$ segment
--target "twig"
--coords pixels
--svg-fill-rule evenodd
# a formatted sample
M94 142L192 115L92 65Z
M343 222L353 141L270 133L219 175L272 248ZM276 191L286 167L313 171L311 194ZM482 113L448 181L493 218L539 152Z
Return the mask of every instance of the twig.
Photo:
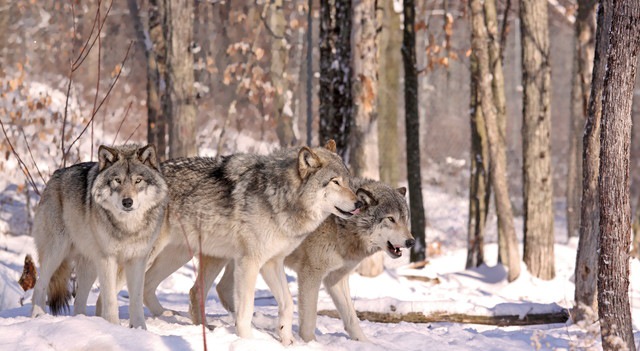
M66 167L66 161L65 142L65 132L68 113L68 109L70 93L72 81L72 77L73 71L71 68L69 71L68 84L65 103L63 120L62 125L61 149L62 153L62 168Z
M130 139L135 133L141 125L141 123L139 123L134 130L125 141L124 144L128 143Z
M123 125L123 124L127 118L131 107L133 102L134 101L131 101L128 106L125 112L125 114L122 120L121 121L119 126L114 137L112 144L112 146L115 145L115 140L116 142L119 133ZM135 130L134 131L135 133Z
M106 19L109 14L113 4L113 1L111 1L109 6L106 11L104 18L101 22L98 32L97 36L93 40L86 53L83 57L79 56L78 58L72 67L73 71L77 70L88 56L96 41L99 37L103 27L106 22ZM83 47L83 52L93 32L93 28L88 39L85 43L85 47ZM100 11L98 9L97 16L98 16ZM95 24L96 19L94 19L94 28ZM101 2L100 0L99 6ZM80 55L82 54L81 51Z
M100 28L96 36L98 43L97 66L96 93L95 91L93 106L92 109L92 115L96 115L96 105L99 93L100 82L101 70L101 40L100 36L102 28L103 22L99 24ZM93 161L94 148L94 122L93 118L90 122L91 127L90 136L90 160ZM100 15L101 2L102 1L98 0L98 7L97 12L98 16L96 17L100 18L99 13ZM106 16L105 19L106 22Z
M0 118L0 126L7 141L14 155L18 161L20 169L21 169L27 180L33 188L36 194L40 196L40 193L36 186L35 182L28 169L26 165L18 154L13 146L7 133L4 124Z
M199 234L199 266L198 273L197 277L199 277L200 282L198 291L200 295L199 311L201 314L201 318L202 334L204 351L207 351L206 332L207 327L206 326L206 321L205 316L206 318L204 303L205 296L204 295L204 271L202 267L203 262L202 259L202 236L203 235ZM200 230L199 233L203 233Z
M47 183L46 182L35 160L31 149L25 133L23 128L20 128L27 148L31 159L43 183Z
M86 131L88 129L89 125L94 119L101 106L102 106L106 99L110 94L113 88L117 82L124 68L124 65L128 57L133 41L130 41L129 45L126 52L125 56L121 64L120 69L114 80L110 86L106 94L97 107L95 111L92 115L89 121L80 133L74 140L68 148L67 153L69 152L71 148L80 138Z

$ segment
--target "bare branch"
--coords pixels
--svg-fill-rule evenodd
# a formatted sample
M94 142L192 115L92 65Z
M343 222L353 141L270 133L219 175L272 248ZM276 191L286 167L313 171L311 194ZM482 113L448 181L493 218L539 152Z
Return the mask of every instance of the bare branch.
M43 183L46 183L46 181L43 176L35 160L31 149L25 133L23 128L20 128L22 134L27 148L31 159L33 163L33 164L37 171Z
M112 143L112 146L115 145L118 135L123 125L123 124L127 118L131 107L133 102L134 101L131 101L128 106L125 112L125 114L117 130ZM135 129L134 132L135 134Z
M12 152L16 158L19 164L19 166L25 176L25 177L34 190L36 194L41 195L38 189L36 186L35 182L28 169L26 165L16 151L6 131L4 124L0 118L0 126L7 141L10 147Z
M125 141L124 144L128 143L128 142L138 129L141 125L141 123L139 123L134 130Z

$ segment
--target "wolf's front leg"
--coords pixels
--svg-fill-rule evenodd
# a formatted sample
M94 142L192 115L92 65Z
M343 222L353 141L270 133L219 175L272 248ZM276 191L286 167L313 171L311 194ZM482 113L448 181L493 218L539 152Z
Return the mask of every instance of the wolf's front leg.
M153 258L153 262L149 262L149 267L145 274L144 289L144 303L154 316L162 315L165 311L164 307L160 303L156 295L156 291L160 283L181 267L188 262L191 257L187 248L182 245L167 245L164 249Z
M344 324L346 331L353 340L367 342L368 339L363 332L359 324L359 320L357 314L350 296L349 281L349 275L350 271L344 270L330 273L324 280L324 284L333 301Z
M293 301L288 286L286 276L284 270L284 257L275 257L267 262L261 269L261 273L263 278L269 287L275 298L278 304L279 322L278 332L283 345L287 346L292 344L294 340L292 333L293 305Z
M115 257L101 257L96 261L100 286L101 304L102 305L101 312L102 317L111 323L115 324L119 324L116 282L118 266Z
M129 296L129 305L130 327L146 329L144 314L143 299L143 287L146 264L146 256L129 259L125 266L125 271Z
M254 307L255 286L260 267L260 262L254 258L244 257L236 260L235 264L234 279L234 304L236 308L236 328L238 335L242 338L249 338L252 336L251 325Z

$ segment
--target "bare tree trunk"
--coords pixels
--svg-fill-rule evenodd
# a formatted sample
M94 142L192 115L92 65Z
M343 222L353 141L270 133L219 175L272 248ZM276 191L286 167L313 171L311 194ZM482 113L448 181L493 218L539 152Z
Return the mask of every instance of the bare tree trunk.
M268 9L268 24L270 29L271 55L271 59L270 78L275 90L274 103L275 103L274 116L276 123L276 131L281 147L285 148L295 145L297 141L293 129L293 113L290 101L291 97L289 89L287 77L285 73L288 62L288 41L285 36L285 31L286 21L283 9L283 0L273 0L267 5Z
M416 243L411 250L410 261L415 262L423 261L426 257L425 230L426 222L423 203L421 182L420 139L419 135L418 86L415 45L415 4L413 0L403 0L404 23L402 53L405 75L405 118L406 138L407 172L411 220L411 230Z
M631 228L631 210L629 194L629 171L631 132L632 127L631 110L640 44L640 3L636 1L610 1L602 1L601 6L606 6L612 10L611 26L609 36L602 100L602 107L599 191L600 219L598 273L598 302L603 350L621 349L624 345L629 350L635 350L629 298L629 252Z
M567 216L567 232L569 238L579 236L580 226L580 207L582 191L582 162L583 144L582 139L588 108L591 77L595 46L595 30L596 26L595 19L595 0L579 0L575 26L573 72L571 98L570 144L568 165L567 184L567 204L566 208Z
M523 176L524 198L524 261L532 275L542 279L549 280L555 278L554 251L553 206L550 144L550 100L551 86L550 71L547 5L547 0L533 0L520 2L521 35L522 39L523 101Z
M487 30L488 39L487 44L490 63L489 69L493 78L491 84L499 130L500 143L505 145L502 149L504 153L504 157L506 160L506 130L507 125L506 108L506 100L504 86L504 77L502 63L500 36L498 30L498 25L496 5L495 0L485 0L484 5L484 12ZM508 256L508 239L503 230L504 226L498 226L498 243L499 247L498 256L498 262L504 262L504 257Z
M145 32L144 26L141 19L137 2L136 0L128 0L129 10L135 24L138 39L140 46L144 51L147 62L147 139L148 143L156 145L158 158L162 161L166 160L167 155L166 150L166 123L163 113L162 103L164 91L161 87L164 87L164 74L166 73L165 48L165 41L162 29L162 23L164 16L164 2L151 0L149 6L149 32Z
M485 121L478 97L479 72L477 59L474 54L470 58L471 87L470 92L470 105L471 155L470 165L469 208L467 255L466 268L477 267L484 263L484 235L491 194L489 172L490 161Z
M611 13L610 8L600 5L597 16L596 49L594 53L594 60L587 119L583 139L583 168L580 235L576 260L575 277L575 302L576 306L573 316L576 321L587 319L597 320L598 303L597 298L598 247L599 233L599 219L600 213L598 195L599 191L598 182L600 162L600 130L602 110L602 98L606 60L606 52L609 45L608 33L611 25Z
M504 150L505 146L500 137L500 129L493 97L490 66L490 61L487 44L487 29L483 12L483 5L481 0L470 0L472 28L472 53L478 65L478 98L486 124L486 129L491 160L491 166L490 175L495 195L496 209L498 217L498 226L501 227L507 241L507 257L502 257L508 270L508 280L513 281L520 275L520 262L513 219L513 214L508 191L506 159Z
M166 16L165 29L165 35L167 47L167 103L165 109L165 114L170 122L169 135L169 142L170 146L169 157L193 156L197 155L196 134L197 136L195 123L196 115L195 97L193 85L194 81L193 56L190 49L193 33L193 0L166 0L165 5Z
M312 145L313 105L313 81L314 77L313 72L313 0L308 0L307 29L306 37L307 39L306 62L306 84L305 88L306 92L306 126L307 144Z
M353 102L351 84L352 79L351 60L351 23L352 15L351 0L321 0L320 21L320 85L319 98L320 104L319 108L320 118L319 135L321 144L332 138L336 141L338 152L348 164L349 161L349 139L352 121L352 112Z
M376 5L377 1L373 0L358 0L354 3L353 14L353 40L352 44L353 60L353 73L354 77L352 91L354 101L352 135L350 139L351 147L350 165L354 176L379 179L377 110L378 92L378 55ZM364 276L372 277L381 274L384 269L384 253L379 252L363 260L357 268L357 272Z
M400 86L400 76L401 66L397 64L401 59L402 34L400 16L394 10L392 1L382 1L382 21L380 35L380 45L379 66L384 68L379 70L378 99L378 145L380 168L380 180L394 187L398 186L399 176L399 169L397 165L400 154L398 143L399 132L398 125L399 114L398 110Z

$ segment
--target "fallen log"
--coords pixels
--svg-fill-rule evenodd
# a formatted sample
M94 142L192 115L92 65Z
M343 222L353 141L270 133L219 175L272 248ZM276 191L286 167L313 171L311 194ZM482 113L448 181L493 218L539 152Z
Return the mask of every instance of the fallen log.
M493 325L502 327L507 326L519 326L560 323L565 323L569 317L569 311L563 308L562 310L548 313L532 313L524 315L521 319L519 315L507 315L487 316L483 315L453 314L442 312L437 312L427 315L420 312L410 312L405 314L395 313L386 313L366 311L358 311L357 315L360 320L383 323L397 323L401 322L420 323L448 322L457 323L474 324ZM339 318L337 310L319 310L318 315L328 316L334 318Z

